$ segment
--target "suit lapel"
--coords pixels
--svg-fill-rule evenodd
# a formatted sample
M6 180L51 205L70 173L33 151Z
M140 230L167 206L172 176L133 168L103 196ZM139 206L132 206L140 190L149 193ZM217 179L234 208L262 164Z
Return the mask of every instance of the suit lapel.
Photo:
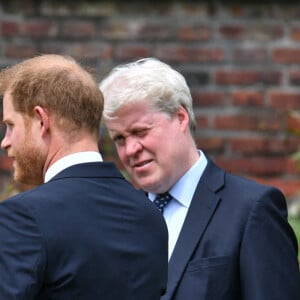
M220 199L216 194L215 191L223 185L223 172L217 168L210 162L209 163L198 185L194 195L186 218L169 263L168 278L168 288L166 294L162 298L162 300L170 300L180 280L191 257L213 214L216 209Z

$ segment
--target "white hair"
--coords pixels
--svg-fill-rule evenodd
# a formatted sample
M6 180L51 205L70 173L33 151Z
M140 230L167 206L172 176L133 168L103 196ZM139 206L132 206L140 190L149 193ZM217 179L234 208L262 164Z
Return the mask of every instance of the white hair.
M181 74L166 64L154 58L145 58L129 63L116 66L100 83L99 87L104 96L104 108L103 115L105 119L113 118L115 112L123 106L127 104L142 101L150 101L155 108L171 116L182 106L188 111L191 132L194 132L196 125L192 104L192 99L190 91L185 79Z

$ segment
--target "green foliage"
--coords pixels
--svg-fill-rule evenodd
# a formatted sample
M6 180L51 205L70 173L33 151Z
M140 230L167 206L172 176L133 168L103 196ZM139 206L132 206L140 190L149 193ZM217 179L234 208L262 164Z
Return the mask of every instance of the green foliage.
M297 167L299 171L300 169L300 150L299 150L292 155L292 159L296 161Z
M298 241L298 245L299 247L297 248L300 248L300 218L289 218L289 222L291 225L296 235ZM298 250L298 259L300 263L300 254Z
M289 222L293 228L297 237L297 238L300 244L300 218L291 218L290 217Z

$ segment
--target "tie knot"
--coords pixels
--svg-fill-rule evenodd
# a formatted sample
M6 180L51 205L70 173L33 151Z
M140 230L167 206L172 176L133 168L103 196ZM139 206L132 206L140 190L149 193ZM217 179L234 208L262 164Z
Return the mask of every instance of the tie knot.
M164 208L173 198L167 191L166 193L160 194L158 194L153 202L158 208L161 212L162 214Z

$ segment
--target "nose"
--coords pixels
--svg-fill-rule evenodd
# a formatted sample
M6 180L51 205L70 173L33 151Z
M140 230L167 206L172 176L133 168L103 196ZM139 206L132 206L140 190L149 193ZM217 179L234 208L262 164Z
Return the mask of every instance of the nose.
M126 150L126 155L130 157L136 155L136 153L137 153L142 150L143 147L141 143L138 138L130 136L129 135L126 139L126 146L125 152Z
M7 149L9 146L10 145L9 140L7 136L7 134L6 132L1 142L1 148L3 149Z

